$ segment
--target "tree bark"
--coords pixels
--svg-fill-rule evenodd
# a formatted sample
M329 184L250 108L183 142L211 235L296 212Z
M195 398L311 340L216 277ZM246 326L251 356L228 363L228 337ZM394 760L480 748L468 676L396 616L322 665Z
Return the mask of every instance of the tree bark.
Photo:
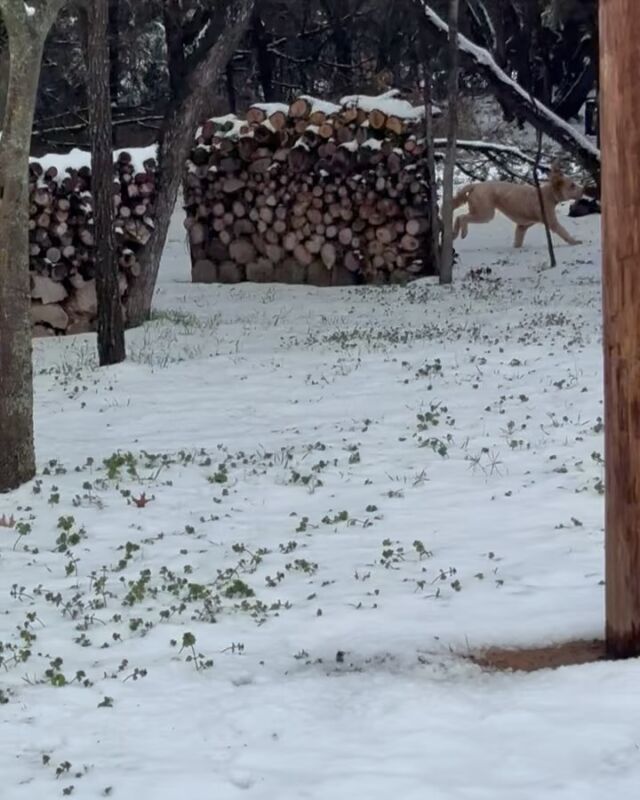
M108 32L109 52L110 93L113 104L117 108L119 99L121 75L120 48L120 0L110 0L109 7L109 28Z
M602 0L600 5L603 168L603 281L605 428L605 460L606 640L608 655L614 659L640 656L640 423L640 272L637 267L640 256L640 176L629 156L640 151L640 83L636 78L638 41L640 37L640 18L635 0Z
M150 312L161 259L182 179L185 164L192 145L197 125L213 106L217 80L235 51L250 22L256 0L231 0L225 18L225 24L216 41L204 59L185 80L182 99L172 106L161 127L158 149L158 191L156 203L155 228L151 238L143 253L141 261L142 273L131 287L127 307L127 322L129 326L137 326L147 320Z
M452 283L453 263L453 186L457 149L456 145L458 126L458 89L459 67L458 31L459 13L459 0L450 0L449 7L449 61L447 143L443 180L443 227L442 246L440 264L440 284L448 284Z
M255 51L257 71L265 102L273 102L277 99L273 84L274 76L273 56L269 50L269 38L266 30L266 26L257 8L253 15L252 36L252 43Z
M9 78L0 151L0 240L3 244L0 253L0 491L11 490L32 479L36 472L33 427L33 394L31 308L28 235L28 165L31 135L44 41L62 1L38 5L35 15L29 16L23 0L0 0L0 11L8 31L10 57Z
M425 121L426 167L424 179L429 191L429 201L430 233L425 254L425 265L434 264L437 274L441 273L440 255L440 221L438 209L437 184L435 166L435 154L432 93L432 65L427 59L427 50L422 40L419 55L423 85L423 100L425 108Z
M87 18L87 62L90 128L92 152L92 189L94 208L96 251L96 290L98 306L97 331L99 362L102 367L122 362L126 358L123 316L119 286L119 265L114 227L112 118L111 109L109 47L108 42L109 0L94 0L88 7Z

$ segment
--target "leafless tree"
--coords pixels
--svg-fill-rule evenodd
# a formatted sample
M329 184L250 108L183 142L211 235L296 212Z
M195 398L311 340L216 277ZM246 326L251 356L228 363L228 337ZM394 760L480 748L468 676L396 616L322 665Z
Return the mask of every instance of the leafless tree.
M165 17L169 70L171 76L172 98L159 130L158 159L158 189L154 231L141 260L142 274L131 287L128 302L128 325L139 325L147 319L150 311L161 258L183 175L184 165L192 145L197 125L206 114L210 113L215 101L217 82L246 32L254 9L255 0L219 0L203 18L200 36L196 47L185 51L184 32L180 23L183 17L182 0L165 0Z
M35 471L33 424L33 396L28 229L28 169L31 135L42 55L46 37L64 0L31 0L29 5L22 0L0 0L0 12L8 33L10 57L8 85L0 150L0 335L0 491L10 490L33 478Z
M459 0L450 0L449 7L449 81L448 100L447 141L443 179L443 196L442 209L443 224L442 247L440 263L440 283L447 284L452 283L453 261L453 206L454 176L457 152L458 108L459 49L458 44Z
M118 255L114 228L112 120L110 82L110 58L108 38L109 18L109 0L92 0L86 7L86 47L88 92L90 97L89 112L92 153L92 186L96 249L96 289L98 308L97 328L99 361L101 366L119 363L126 358L123 315L120 297Z

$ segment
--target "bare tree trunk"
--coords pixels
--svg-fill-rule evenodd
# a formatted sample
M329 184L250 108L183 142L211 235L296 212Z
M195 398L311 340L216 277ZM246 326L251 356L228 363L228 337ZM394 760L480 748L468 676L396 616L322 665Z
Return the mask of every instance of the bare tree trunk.
M4 24L0 17L0 119L4 118L8 87L9 75L9 58L8 35Z
M90 128L92 151L92 189L94 208L96 251L96 289L98 308L97 330L99 361L101 366L119 363L126 358L122 307L120 297L118 256L114 228L112 115L111 110L109 49L108 40L109 0L94 0L87 10L87 62Z
M120 0L110 0L109 5L109 27L108 31L109 53L110 89L110 93L113 104L117 108L119 98L121 77L120 46Z
M419 58L421 65L421 73L423 85L423 100L425 108L425 124L426 168L424 177L429 193L429 202L430 234L426 246L425 259L425 266L433 265L437 274L441 273L440 254L440 219L438 211L437 183L435 169L435 155L432 92L432 64L427 61L427 49L422 45Z
M459 0L450 0L449 7L449 68L448 91L448 118L447 133L448 143L445 158L443 181L443 230L440 272L440 284L448 284L452 283L453 262L453 187L455 166L457 154L458 106L459 51L458 42Z
M168 113L161 128L158 150L158 192L156 202L155 227L151 238L142 255L141 261L142 273L131 287L127 307L127 321L129 326L141 325L149 317L162 254L183 176L184 167L190 151L198 124L211 109L214 101L217 81L236 49L250 22L256 0L233 0L227 13L225 30L221 30L215 43L199 66L185 80L187 84L180 100Z
M253 16L252 35L252 43L255 51L257 71L265 102L274 102L277 98L273 83L274 78L273 73L274 69L273 56L269 49L269 38L266 32L266 26L258 9L257 8Z
M31 308L28 236L28 163L32 128L44 41L61 2L44 3L31 16L23 0L0 0L0 11L8 31L10 56L9 79L0 151L0 243L0 386L0 491L12 490L33 478L36 470L33 429L33 397Z

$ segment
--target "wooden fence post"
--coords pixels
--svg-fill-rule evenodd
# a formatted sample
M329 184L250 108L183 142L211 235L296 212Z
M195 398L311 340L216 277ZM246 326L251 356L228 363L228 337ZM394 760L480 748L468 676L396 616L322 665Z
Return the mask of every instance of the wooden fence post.
M605 407L606 575L606 638L608 655L613 658L640 656L640 62L638 56L640 37L640 18L638 0L600 0L600 38L602 117L603 298Z

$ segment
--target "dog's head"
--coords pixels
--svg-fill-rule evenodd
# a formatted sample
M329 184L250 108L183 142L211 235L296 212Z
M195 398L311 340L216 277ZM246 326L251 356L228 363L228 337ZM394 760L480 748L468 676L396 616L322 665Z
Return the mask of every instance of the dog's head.
M577 200L581 198L584 191L583 187L562 172L561 167L557 161L552 164L550 172L550 182L554 192L555 197L561 202L571 200Z

